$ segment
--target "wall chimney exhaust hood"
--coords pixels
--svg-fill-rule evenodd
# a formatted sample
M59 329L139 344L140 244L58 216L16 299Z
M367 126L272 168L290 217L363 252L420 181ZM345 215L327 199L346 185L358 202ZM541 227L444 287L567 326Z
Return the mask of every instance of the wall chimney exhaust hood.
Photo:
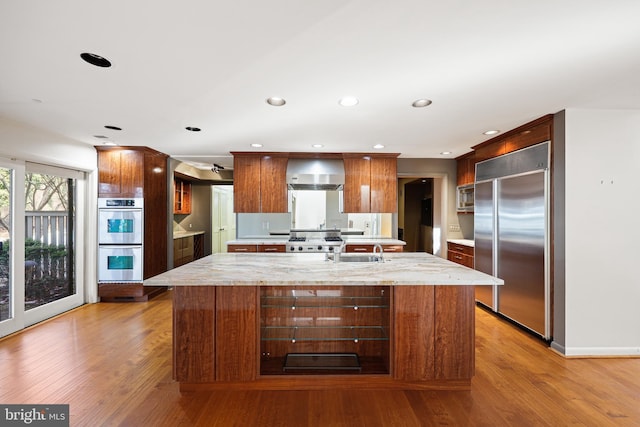
M345 182L344 160L340 159L298 159L294 158L288 160L286 176L287 187L292 190L342 190Z

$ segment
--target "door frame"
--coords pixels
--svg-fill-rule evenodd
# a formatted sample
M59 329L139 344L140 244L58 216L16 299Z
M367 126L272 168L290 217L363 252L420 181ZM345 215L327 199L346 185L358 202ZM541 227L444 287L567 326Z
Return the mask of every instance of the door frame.
M448 177L447 173L428 172L423 173L398 173L397 179L410 179L429 178L433 179L433 254L446 259L447 255L447 241L448 219ZM398 223L398 214L394 215L395 221L394 228L394 232L397 233Z

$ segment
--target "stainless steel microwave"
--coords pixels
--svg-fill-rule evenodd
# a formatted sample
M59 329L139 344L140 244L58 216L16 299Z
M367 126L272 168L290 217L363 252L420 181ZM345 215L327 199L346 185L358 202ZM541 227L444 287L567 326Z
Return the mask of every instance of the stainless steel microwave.
M457 186L456 204L457 212L474 212L474 184L468 184L468 185Z

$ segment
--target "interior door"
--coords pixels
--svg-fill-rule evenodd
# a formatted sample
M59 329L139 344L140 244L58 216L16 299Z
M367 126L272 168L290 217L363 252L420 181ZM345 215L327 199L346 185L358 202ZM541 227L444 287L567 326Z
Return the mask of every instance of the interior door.
M212 186L212 191L213 195L212 200L212 253L216 253L227 252L227 247L226 242L235 239L236 234L235 215L233 211L233 186Z

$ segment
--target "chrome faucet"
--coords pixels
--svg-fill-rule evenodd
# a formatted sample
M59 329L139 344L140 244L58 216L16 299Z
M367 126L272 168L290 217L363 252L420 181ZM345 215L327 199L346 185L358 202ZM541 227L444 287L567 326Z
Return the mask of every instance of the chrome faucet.
M379 249L380 257L380 262L384 262L383 255L384 251L382 245L378 243L373 246L373 255L375 256L377 252L377 249Z

